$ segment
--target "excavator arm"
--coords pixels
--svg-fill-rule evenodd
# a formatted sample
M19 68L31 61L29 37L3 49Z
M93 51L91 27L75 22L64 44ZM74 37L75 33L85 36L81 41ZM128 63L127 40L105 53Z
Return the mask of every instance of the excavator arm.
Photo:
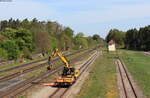
M63 54L59 52L57 48L55 51L57 52L55 52L58 57L60 58L67 68L70 68L70 65L66 58L62 55Z
M58 56L65 65L66 68L70 68L70 65L67 59L63 56L61 52L58 51L58 49L55 49L53 53L52 51L52 55L49 57L49 61L48 62L50 67L51 63L51 59L55 57L56 56Z

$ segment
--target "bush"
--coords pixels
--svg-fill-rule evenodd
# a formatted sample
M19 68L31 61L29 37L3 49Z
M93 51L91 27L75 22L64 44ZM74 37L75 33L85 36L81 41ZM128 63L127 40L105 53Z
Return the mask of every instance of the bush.
M19 56L19 49L17 45L16 45L14 41L9 40L5 40L1 45L1 48L5 49L7 51L8 55L8 59L11 60L15 59L16 60Z
M32 60L31 52L28 50L29 49L25 47L23 50L23 58L31 59Z
M3 60L7 60L8 55L6 50L5 50L1 48L0 49L0 61Z

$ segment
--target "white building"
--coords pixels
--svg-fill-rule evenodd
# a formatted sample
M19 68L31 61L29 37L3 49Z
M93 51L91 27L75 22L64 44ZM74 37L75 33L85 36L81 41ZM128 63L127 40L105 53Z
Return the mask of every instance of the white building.
M108 51L116 51L115 42L114 40L110 40L108 44Z

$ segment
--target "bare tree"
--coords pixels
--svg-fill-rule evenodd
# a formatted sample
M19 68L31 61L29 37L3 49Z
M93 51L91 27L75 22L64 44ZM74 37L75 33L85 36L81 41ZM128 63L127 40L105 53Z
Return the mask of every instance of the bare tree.
M50 43L49 36L48 32L38 32L36 33L35 34L35 44L39 52L41 52L43 55L44 57L45 53L47 53L49 48L50 48Z

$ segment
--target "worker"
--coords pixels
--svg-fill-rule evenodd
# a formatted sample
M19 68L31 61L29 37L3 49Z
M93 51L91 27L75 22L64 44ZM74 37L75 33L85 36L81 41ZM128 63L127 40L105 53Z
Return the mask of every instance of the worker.
M47 70L51 70L52 68L51 60L51 56L49 56L48 59L48 65Z

